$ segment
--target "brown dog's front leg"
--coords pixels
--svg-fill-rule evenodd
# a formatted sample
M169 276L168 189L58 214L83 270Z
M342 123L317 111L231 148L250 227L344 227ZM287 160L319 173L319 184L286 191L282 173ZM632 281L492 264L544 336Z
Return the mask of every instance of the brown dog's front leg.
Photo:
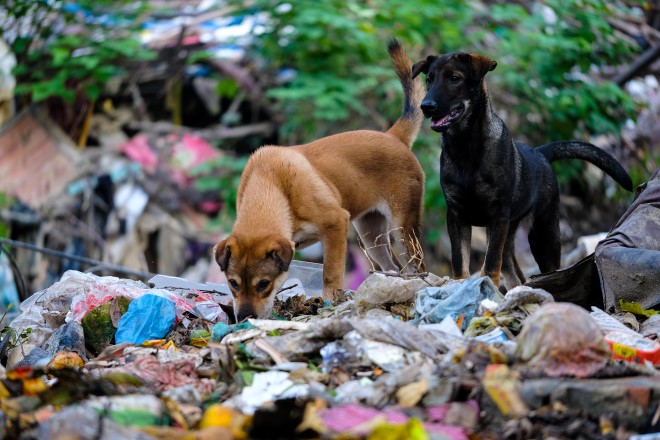
M471 239L471 226L462 224L458 218L449 211L447 218L447 223L451 246L451 254L452 276L455 279L469 278L469 266Z
M488 237L488 245L484 265L481 272L482 274L490 277L493 281L495 285L499 287L501 273L503 253L509 227L509 222L506 220L500 220L489 226L487 231Z
M343 289L343 283L347 245L346 238L350 214L344 210L341 214L334 217L336 221L328 224L321 231L324 250L323 284L324 282L323 295L323 300L332 300L334 289Z

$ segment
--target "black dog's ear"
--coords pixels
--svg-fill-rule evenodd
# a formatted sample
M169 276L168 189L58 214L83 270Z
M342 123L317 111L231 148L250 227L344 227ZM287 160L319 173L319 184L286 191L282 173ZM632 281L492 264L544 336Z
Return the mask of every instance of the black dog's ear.
M278 269L284 272L288 271L289 266L294 254L295 247L295 243L291 241L284 238L278 238L272 245L272 249L267 255L275 260Z
M213 250L214 252L215 258L220 267L223 272L226 271L231 255L231 249L227 242L230 239L226 239L215 245Z
M496 68L497 62L486 56L477 54L471 54L472 67L477 74L481 77L485 76L487 72L492 71Z
M478 80L482 79L486 74L486 73L495 69L497 65L497 62L483 55L477 54L459 53L455 55L457 59L470 66L472 73L473 79Z
M415 78L421 73L427 74L431 63L435 60L436 56L429 56L424 60L422 60L416 63L412 66L412 78Z

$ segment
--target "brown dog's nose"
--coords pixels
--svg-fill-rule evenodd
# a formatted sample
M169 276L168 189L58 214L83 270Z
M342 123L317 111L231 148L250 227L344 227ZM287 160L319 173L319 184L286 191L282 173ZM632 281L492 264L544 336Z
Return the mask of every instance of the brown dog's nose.
M433 112L437 109L437 105L435 101L431 100L424 100L421 104L420 106L424 114L432 113Z
M241 307L236 314L236 322L239 323L249 318L257 318L257 315L255 311L252 307Z

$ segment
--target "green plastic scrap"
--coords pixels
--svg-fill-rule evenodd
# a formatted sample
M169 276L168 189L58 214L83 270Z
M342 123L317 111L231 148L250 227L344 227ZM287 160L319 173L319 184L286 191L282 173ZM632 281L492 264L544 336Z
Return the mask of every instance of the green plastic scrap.
M222 322L218 322L212 326L211 337L211 342L220 342L224 337L230 333L236 332L242 330L257 328L248 322L245 322L238 324L229 325Z
M412 418L404 424L398 425L393 425L388 423L384 423L377 426L367 438L367 440L427 440L430 438L424 427L423 423L418 419Z
M647 318L660 313L660 311L655 310L651 309L644 309L639 303L633 302L627 302L623 300L620 300L620 307L621 311L633 313L633 314L647 317Z

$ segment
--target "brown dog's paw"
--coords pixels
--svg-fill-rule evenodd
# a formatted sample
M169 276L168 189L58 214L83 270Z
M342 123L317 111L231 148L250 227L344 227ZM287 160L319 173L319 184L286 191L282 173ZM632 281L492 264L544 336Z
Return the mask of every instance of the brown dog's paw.
M331 301L333 306L335 306L347 301L348 299L343 289L335 289L333 292Z

